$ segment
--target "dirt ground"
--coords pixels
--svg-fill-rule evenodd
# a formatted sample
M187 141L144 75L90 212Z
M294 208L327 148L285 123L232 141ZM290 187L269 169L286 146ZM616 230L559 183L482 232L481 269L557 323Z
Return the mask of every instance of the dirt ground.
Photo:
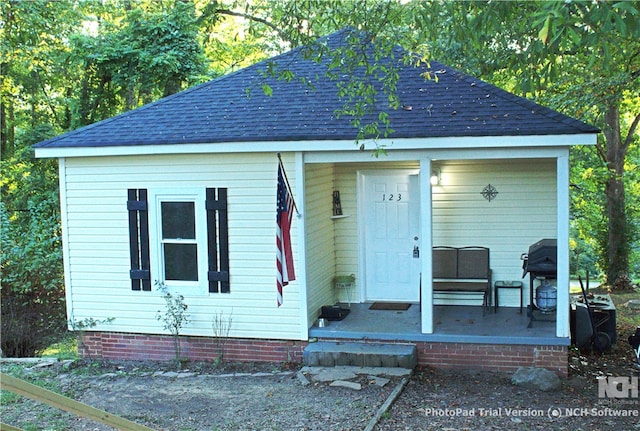
M390 382L381 388L365 375L356 379L363 386L361 391L312 382L304 386L297 376L298 366L277 366L265 364L227 364L223 367L214 367L208 364L194 364L179 373L166 364L129 362L80 365L76 363L66 370L58 364L48 367L46 378L37 370L39 382L47 382L74 399L159 430L342 430L363 429L396 386L399 378L390 378ZM64 413L52 413L50 408L28 400L2 406L2 421L24 429L77 430L108 430L112 428ZM23 378L28 378L31 371L27 370Z
M188 364L187 369L177 374L169 364L131 362L105 363L76 361L72 363L58 363L45 367L27 367L21 371L22 377L37 376L38 381L83 402L159 430L363 430L399 383L402 377L389 377L390 381L382 387L366 375L355 380L363 386L361 390L330 386L326 383L313 381L305 387L297 376L299 365L227 364L220 366L209 364ZM562 380L561 390L547 392L511 385L510 374L424 368L416 370L399 397L373 430L543 430L627 431L640 430L640 398L616 400L598 398L597 376L610 375L639 376L633 365L633 354L626 343L619 343L609 355L571 353L571 377ZM109 430L106 426L57 411L29 400L21 399L2 404L2 421L29 430ZM626 412L632 417L619 417Z
M76 360L49 363L44 365L0 362L2 371L157 430L178 431L207 430L280 430L284 431L365 430L388 398L402 384L403 378L388 376L389 381L382 386L380 380L366 374L350 380L361 385L361 390L331 386L328 382L314 381L309 374L300 379L301 366L297 364L189 363L178 373L173 363L131 362L105 362ZM511 374L425 368L416 369L393 404L370 431L395 430L481 431L502 430L640 431L640 398L638 394L638 379L640 375L635 355L626 340L638 324L635 318L623 324L618 319L618 341L608 353L570 351L568 378L561 379L561 388L547 392L511 384ZM2 391L1 420L26 431L44 430L101 431L111 428ZM615 399L598 397L598 379L609 376L627 376L635 386L627 398ZM628 298L637 298L633 292Z

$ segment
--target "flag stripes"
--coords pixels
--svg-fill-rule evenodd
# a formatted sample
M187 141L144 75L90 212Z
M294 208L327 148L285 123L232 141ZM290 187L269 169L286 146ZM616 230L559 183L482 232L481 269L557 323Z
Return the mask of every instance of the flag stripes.
M278 168L277 199L277 211L276 244L277 248L276 253L277 277L277 303L278 307L282 305L283 301L283 288L291 281L295 280L295 275L291 243L290 232L291 225L295 204L285 178L284 170L280 162Z

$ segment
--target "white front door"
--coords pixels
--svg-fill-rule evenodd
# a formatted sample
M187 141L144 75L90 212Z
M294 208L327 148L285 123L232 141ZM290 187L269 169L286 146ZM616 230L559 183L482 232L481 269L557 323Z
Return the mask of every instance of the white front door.
M364 244L365 300L370 301L418 302L420 297L420 258L421 254L419 234L420 230L419 217L419 182L417 173L410 171L394 171L390 172L366 173L362 176L361 191L364 214L363 239Z

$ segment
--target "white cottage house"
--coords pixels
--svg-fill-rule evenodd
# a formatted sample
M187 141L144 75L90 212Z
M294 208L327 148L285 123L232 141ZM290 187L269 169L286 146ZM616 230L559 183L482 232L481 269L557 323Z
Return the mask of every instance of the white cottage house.
M321 342L384 343L416 346L418 364L511 370L520 365L543 366L566 374L569 339L569 148L573 145L594 145L599 130L433 61L429 70L439 81L423 79L428 67L399 64L398 93L403 109L387 110L394 133L376 143L386 147L387 155L372 157L373 142L365 142L366 151L359 150L349 118L333 114L342 104L335 83L326 77L327 63L306 60L298 48L269 61L296 74L290 83L267 76L265 61L120 115L35 145L36 157L59 159L66 297L69 320L105 321L81 333L83 354L94 357L128 359L171 359L174 353L171 339L155 316L166 307L157 282L184 296L190 320L182 330L182 354L192 359L214 360L223 344L226 360L301 361L304 349ZM491 267L485 290L479 295L462 296L439 292L433 246L488 248L487 260L471 266ZM549 314L537 316L531 303L529 275L523 278L521 255L540 239L557 240L556 310ZM297 208L290 231L296 278L283 288L283 303L278 305L276 283L276 195L280 154ZM323 307L338 303L351 313L322 327L316 325ZM494 307L496 281L523 283L521 289L499 289L499 305ZM220 318L230 325L220 344L215 320ZM336 287L334 277L354 274L355 283ZM342 32L325 39L330 49L342 43ZM266 83L274 90L271 96L261 90ZM375 302L383 303L382 310L369 309ZM520 313L520 293L526 309Z

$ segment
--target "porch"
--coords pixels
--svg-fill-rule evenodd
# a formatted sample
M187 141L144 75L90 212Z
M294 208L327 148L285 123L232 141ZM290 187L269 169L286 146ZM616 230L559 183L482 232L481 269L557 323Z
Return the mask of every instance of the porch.
M570 339L556 337L556 319L537 320L529 327L530 320L525 309L520 315L518 307L500 307L496 313L483 311L483 307L479 306L433 305L434 332L427 334L421 332L420 304L414 302L406 311L386 310L370 310L371 303L351 303L349 315L340 321L330 321L328 325L321 328L314 324L309 330L309 338L340 340L375 340L393 342L413 342L510 345L532 345L569 346Z
M562 376L568 376L568 350L571 339L556 336L556 321L538 319L529 327L529 319L525 310L520 315L518 307L500 307L496 313L484 313L481 306L433 305L433 333L421 333L420 304L414 303L405 311L385 310L371 310L369 303L351 304L351 312L341 321L331 321L328 326L321 328L314 324L309 330L309 338L317 342L308 345L320 351L327 345L332 351L332 356L339 357L334 350L342 346L348 351L358 345L390 346L397 345L414 346L418 365L442 368L467 368L506 372L513 372L522 366L547 368Z
M529 152L512 152L505 158L497 158L496 153L438 154L408 153L373 162L370 157L304 157L305 223L303 227L307 315L303 335L322 339L383 340L419 343L453 343L514 346L569 346L568 292L562 286L568 285L568 233L565 221L568 211L566 155L561 153L539 157ZM522 297L529 298L529 277L522 278L522 253L542 238L557 238L558 244L558 320L537 323L530 329L528 316L517 313L521 298L513 288L500 290L500 308L497 314L483 314L477 298L460 298L438 291L432 249L436 246L463 248L474 246L489 249L490 289L496 281L522 280ZM314 326L322 307L337 302L353 304L351 315L341 322L333 321L326 329ZM414 303L406 312L368 310L368 304L375 301L408 302ZM334 283L336 276L351 276L354 282L343 287ZM487 187L499 191L499 198L489 199L483 193ZM330 196L337 197L336 211L331 215ZM438 173L434 183L423 172ZM529 229L522 229L523 220L528 220Z

